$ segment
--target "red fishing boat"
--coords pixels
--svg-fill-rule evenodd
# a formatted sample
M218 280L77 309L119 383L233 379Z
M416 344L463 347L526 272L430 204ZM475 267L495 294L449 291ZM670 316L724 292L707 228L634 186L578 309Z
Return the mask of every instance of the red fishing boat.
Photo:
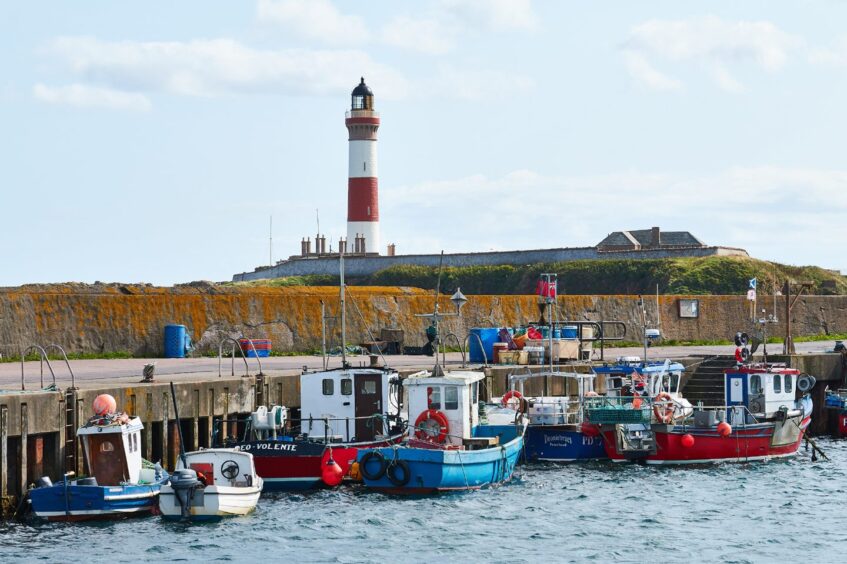
M652 464L681 464L727 462L742 462L789 456L796 453L811 419L812 401L807 392L814 384L814 378L782 364L770 363L740 363L724 373L725 405L706 408L696 407L690 415L679 409L674 398L662 393L636 407L631 398L623 398L616 421L611 420L614 413L609 410L597 413L599 419L606 418L600 426L608 456L615 461L634 460Z

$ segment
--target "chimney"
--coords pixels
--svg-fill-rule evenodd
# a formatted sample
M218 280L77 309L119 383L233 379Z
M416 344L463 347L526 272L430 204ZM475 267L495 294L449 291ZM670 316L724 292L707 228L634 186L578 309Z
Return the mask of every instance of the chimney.
M650 248L661 248L661 235L659 227L652 227L651 232L651 237Z
M346 254L347 252L347 241L342 237L343 238L339 238L339 242L338 247L340 255L341 254Z
M305 248L305 255L310 255L311 253L311 242L310 238L306 237Z
M395 256L396 251L395 244L392 243L388 245L387 250L387 256L391 256L391 257Z
M306 244L305 238L302 238L301 241L301 256L305 256L307 255Z

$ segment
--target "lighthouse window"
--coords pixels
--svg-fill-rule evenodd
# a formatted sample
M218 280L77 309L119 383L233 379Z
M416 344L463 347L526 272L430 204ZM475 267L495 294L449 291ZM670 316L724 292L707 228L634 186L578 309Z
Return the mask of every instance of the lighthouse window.
M366 162L363 162L363 171L366 171Z
M781 393L781 376L779 375L774 375L773 378L774 392L777 393Z
M352 379L348 378L341 379L341 395L352 395Z
M322 379L322 387L323 395L334 395L334 381L331 379Z

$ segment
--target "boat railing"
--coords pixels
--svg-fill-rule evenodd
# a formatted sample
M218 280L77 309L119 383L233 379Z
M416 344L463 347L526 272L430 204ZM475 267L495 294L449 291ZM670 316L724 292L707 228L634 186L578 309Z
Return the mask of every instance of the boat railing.
M647 424L651 423L653 402L650 398L638 396L597 396L584 398L584 411L589 422L596 424L641 423Z
M289 436L293 434L305 436L312 440L331 444L336 437L330 433L332 427L331 423L343 422L345 426L345 435L340 442L348 442L355 437L355 426L351 434L351 422L354 426L357 421L366 421L369 427L376 429L377 421L382 425L383 433L391 429L404 421L396 415L386 414L374 414L369 416L349 417L313 417L297 419L287 418L285 424L279 427L279 432ZM261 433L256 429L252 428L252 415L243 417L223 419L216 421L212 444L221 444L227 440L231 440L231 437L218 438L219 428L224 424L244 424L241 441L262 440L271 437L261 436L267 434L272 436L273 430ZM317 436L310 432L306 432L303 424L308 424L310 431L317 425L319 429ZM323 436L320 435L320 424L323 424Z

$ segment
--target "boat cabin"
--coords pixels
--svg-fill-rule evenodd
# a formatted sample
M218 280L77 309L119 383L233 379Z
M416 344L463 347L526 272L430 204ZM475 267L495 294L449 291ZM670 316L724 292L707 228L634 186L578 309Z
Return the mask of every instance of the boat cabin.
M527 372L509 375L508 379L510 388L519 392L527 401L527 414L530 425L547 425L576 424L581 422L581 399L594 392L595 375L572 372L559 372ZM565 391L564 395L538 396L528 396L525 387L529 381L541 378L549 378L551 385L557 380L562 381L562 387Z
M618 358L615 364L606 364L594 368L595 374L602 377L605 386L597 386L601 389L605 389L607 397L632 396L636 395L650 398L654 398L660 393L665 392L676 398L681 397L680 391L681 377L686 368L681 364L667 360L663 362L644 362L637 356Z
M443 444L448 445L463 446L463 440L472 438L479 423L479 385L485 376L482 372L460 371L447 372L434 377L430 371L423 371L411 375L405 379L403 384L408 394L408 407L410 436L416 432L411 428L421 418L430 419L439 417L436 411L448 421Z
M380 415L399 415L399 405L398 396L400 377L396 371L376 368L349 368L321 372L305 373L300 376L301 396L301 432L316 440L348 443L372 441L384 436L388 432Z
M229 448L214 448L185 453L188 468L195 471L198 477L205 486L247 487L252 486L256 475L252 453ZM180 455L176 466L177 470L186 468Z
M733 407L732 414L736 420L743 416L747 421L753 414L762 417L770 417L783 408L794 409L797 382L800 376L800 370L790 368L770 365L752 365L725 372L725 398L727 407Z
M143 426L139 417L127 417L124 413L111 418L100 418L91 420L77 431L77 435L83 442L85 457L89 475L97 479L97 484L101 486L117 486L127 484L139 484L142 468L141 443L141 433Z

